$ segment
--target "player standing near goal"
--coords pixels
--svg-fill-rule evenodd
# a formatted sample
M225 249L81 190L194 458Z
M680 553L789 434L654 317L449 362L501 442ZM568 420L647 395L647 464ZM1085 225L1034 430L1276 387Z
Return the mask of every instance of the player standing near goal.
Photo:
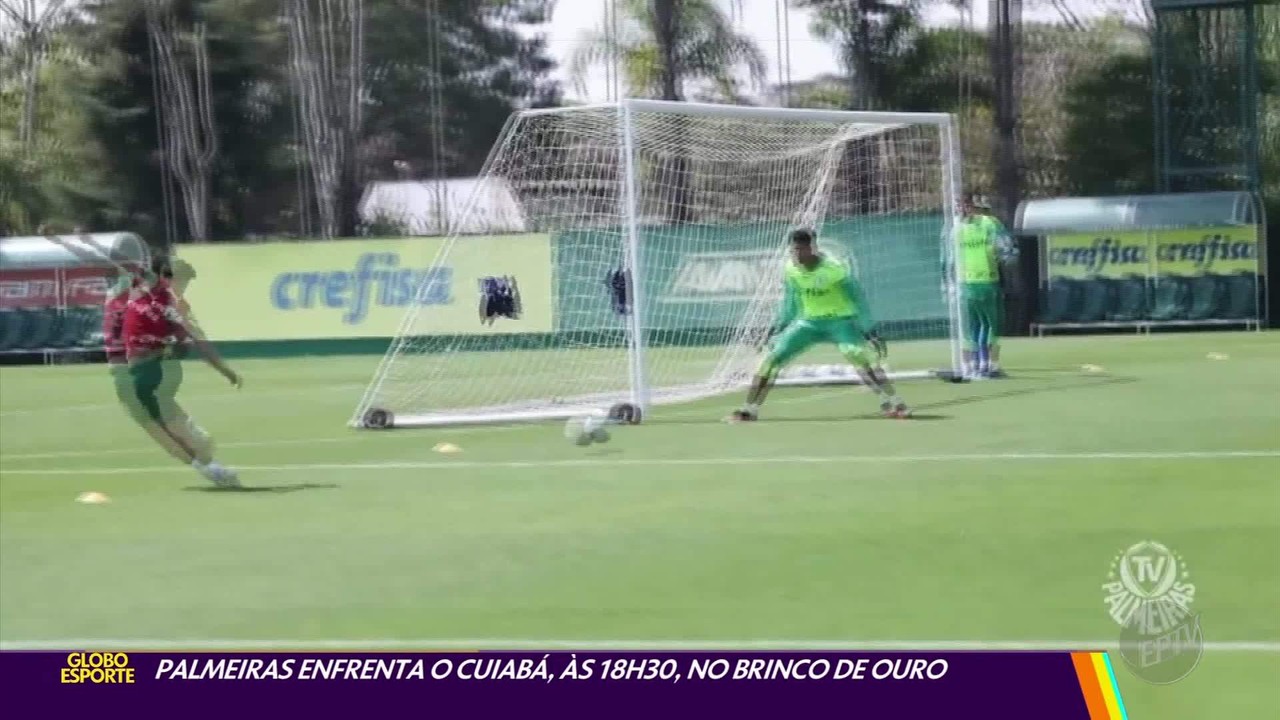
M881 400L881 411L888 417L910 417L910 409L897 395L892 384L873 364L868 345L877 362L887 354L887 346L872 329L874 323L861 286L845 265L816 251L814 231L797 228L790 236L792 259L785 268L785 295L779 322L773 326L783 328L757 372L743 408L732 413L726 420L736 422L757 420L759 411L779 371L796 357L820 341L830 341L857 370L864 383L875 391Z
M999 365L999 336L1003 315L1003 303L1000 282L1000 264L1017 259L1017 249L1003 224L990 213L990 205L983 196L973 195L966 198L962 207L962 218L957 228L960 257L960 299L963 305L965 346L964 355L965 374L970 377L996 378L1005 376ZM948 284L954 279L948 266L944 275Z

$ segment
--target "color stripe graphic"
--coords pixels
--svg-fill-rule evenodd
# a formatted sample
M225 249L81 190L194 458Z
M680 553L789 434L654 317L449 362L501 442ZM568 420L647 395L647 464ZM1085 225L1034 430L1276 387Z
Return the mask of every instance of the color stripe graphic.
M1105 652L1072 652L1071 657L1088 711L1090 720L1128 720L1127 712L1123 703L1109 655Z

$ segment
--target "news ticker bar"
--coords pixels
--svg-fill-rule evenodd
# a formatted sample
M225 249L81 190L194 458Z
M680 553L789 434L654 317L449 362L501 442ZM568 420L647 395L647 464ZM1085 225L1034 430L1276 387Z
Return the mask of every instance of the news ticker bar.
M278 709L291 715L313 712L326 716L416 709L432 716L484 717L498 713L531 714L550 707L561 717L653 717L654 712L759 717L839 712L843 716L912 718L979 717L990 720L1034 717L1043 720L1127 720L1109 655L1105 652L1030 651L894 652L557 652L280 653L64 652L0 651L0 685L8 706L31 706L32 714L54 717L101 710L107 702L136 718L173 714L226 717L226 711L254 707L256 716Z

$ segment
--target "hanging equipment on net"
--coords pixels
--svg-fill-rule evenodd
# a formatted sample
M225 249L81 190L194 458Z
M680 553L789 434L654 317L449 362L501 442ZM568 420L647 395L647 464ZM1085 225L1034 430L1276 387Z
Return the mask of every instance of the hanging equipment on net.
M610 293L613 309L616 314L625 316L630 314L630 274L626 269L620 268L610 272L605 281Z
M480 278L480 317L482 324L492 325L497 318L502 317L513 319L519 319L522 308L517 281L514 276Z

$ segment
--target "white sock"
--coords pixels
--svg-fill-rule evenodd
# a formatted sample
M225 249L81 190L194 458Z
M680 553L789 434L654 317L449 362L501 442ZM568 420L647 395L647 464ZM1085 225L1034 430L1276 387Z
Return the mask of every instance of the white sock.
M753 415L758 414L760 405L755 403L747 403L744 407L745 411Z
M188 423L187 423L189 432L198 440L206 443L209 439L209 434L192 419L188 417Z

